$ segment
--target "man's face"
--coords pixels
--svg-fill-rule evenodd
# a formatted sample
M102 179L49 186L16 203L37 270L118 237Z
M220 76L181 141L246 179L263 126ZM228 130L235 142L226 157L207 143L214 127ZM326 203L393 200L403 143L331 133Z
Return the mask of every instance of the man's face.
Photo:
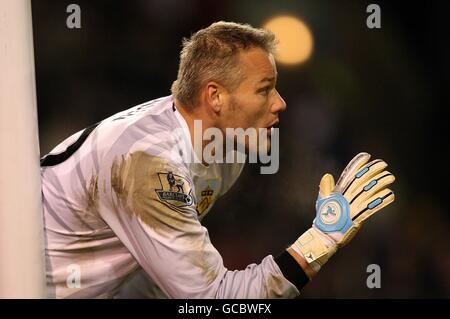
M259 136L260 129L267 128L267 149L269 150L271 146L271 128L279 122L278 113L285 110L286 104L275 88L277 77L277 72L275 62L272 55L258 48L240 52L239 63L245 77L240 84L239 87L229 94L226 100L226 105L223 109L221 124L222 128L241 128L245 130L249 128L255 128L258 132L258 144L261 144ZM245 146L247 150L249 149L248 140Z

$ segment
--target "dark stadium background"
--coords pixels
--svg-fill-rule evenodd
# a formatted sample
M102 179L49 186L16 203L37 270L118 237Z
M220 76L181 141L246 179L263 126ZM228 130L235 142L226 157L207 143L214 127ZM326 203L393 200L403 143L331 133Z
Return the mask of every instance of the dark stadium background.
M308 24L314 36L314 51L310 60L297 67L279 67L278 90L287 102L287 111L281 115L280 134L280 171L274 175L260 175L258 164L248 165L236 185L216 206L204 220L213 242L223 256L225 265L231 269L242 269L252 262L259 263L266 254L277 254L309 227L314 217L314 205L321 175L330 171L336 178L349 160L361 150L386 160L397 179L393 187L397 201L368 222L352 242L333 257L316 278L302 291L301 298L407 298L450 297L450 277L448 187L448 142L444 137L449 123L443 111L449 104L449 31L445 1L423 1L403 2L373 1L381 6L382 29L368 29L365 25L367 1L208 1L204 0L186 1L165 0L151 1L64 1L34 0L32 4L39 122L40 145L42 156L69 135L112 114L149 100L170 94L170 86L176 75L181 39L217 20L244 22L260 27L268 18L278 14L296 15ZM71 2L81 6L81 29L68 29L66 8ZM381 268L381 289L368 289L366 266L377 263Z

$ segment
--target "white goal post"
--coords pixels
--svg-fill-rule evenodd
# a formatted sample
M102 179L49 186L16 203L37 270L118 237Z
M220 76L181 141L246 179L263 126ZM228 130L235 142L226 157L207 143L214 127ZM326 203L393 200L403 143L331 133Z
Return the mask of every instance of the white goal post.
M31 0L0 0L0 298L45 298L44 246L41 195L41 183L39 167L39 151L33 47L33 40L31 10Z

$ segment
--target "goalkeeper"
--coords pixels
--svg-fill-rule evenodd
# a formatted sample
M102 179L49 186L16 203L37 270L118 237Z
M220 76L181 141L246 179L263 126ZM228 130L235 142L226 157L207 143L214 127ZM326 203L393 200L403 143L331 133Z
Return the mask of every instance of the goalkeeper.
M48 293L51 298L119 298L123 297L178 298L294 298L335 252L349 242L368 218L394 200L393 192L386 187L394 181L393 175L386 171L387 164L381 160L369 161L370 155L362 152L350 162L335 185L333 177L327 173L320 182L315 216L311 227L283 252L275 257L269 255L257 264L251 264L244 270L227 270L220 254L211 243L207 230L200 222L217 200L235 183L243 168L241 163L205 163L201 161L185 162L185 154L196 157L194 121L201 120L203 129L216 128L223 132L228 128L267 129L266 146L271 147L271 128L278 123L278 116L287 106L276 89L277 71L273 56L275 41L273 34L267 31L236 23L218 22L196 33L182 44L178 77L172 87L172 95L151 101L112 116L69 137L41 160L42 192L45 225ZM247 152L252 147L245 144Z

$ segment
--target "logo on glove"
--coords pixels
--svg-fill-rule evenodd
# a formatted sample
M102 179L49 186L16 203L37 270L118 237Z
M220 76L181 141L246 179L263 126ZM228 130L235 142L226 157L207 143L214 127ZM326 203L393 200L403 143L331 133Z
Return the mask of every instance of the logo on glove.
M316 204L316 210L317 214L314 220L314 225L320 230L325 233L336 232L336 231L344 233L351 227L352 223L349 212L350 212L349 205L346 199L339 193L332 193L331 195L324 198L319 196L318 200Z
M339 204L335 201L330 201L321 207L320 212L320 217L321 221L325 224L335 224L339 219L341 215L341 209Z

